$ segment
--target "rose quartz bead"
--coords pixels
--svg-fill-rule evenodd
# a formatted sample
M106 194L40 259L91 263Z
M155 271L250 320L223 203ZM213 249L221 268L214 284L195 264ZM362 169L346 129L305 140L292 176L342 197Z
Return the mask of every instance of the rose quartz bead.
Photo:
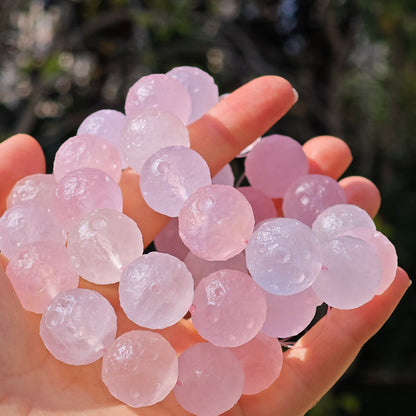
M158 150L146 160L142 168L140 176L140 187L143 197L148 205L154 210L165 215L172 217L177 217L186 199L198 189L201 187L211 185L211 179L209 167L204 159L196 152L189 148L181 146L169 146Z
M199 343L190 347L179 356L179 369L178 382L174 389L175 396L180 405L186 410L197 416L209 416L220 415L233 407L237 402L241 396L244 384L244 373L240 363L236 356L228 349L214 346L208 343Z
M190 147L189 134L185 125L174 115L162 110L151 108L136 114L129 119L122 131L120 147L123 155L128 164L139 174L145 162L154 152L164 147L171 146L181 146Z
M219 184L223 185L234 186L234 184L235 178L230 164L226 164L212 179L212 184Z
M308 173L309 166L307 158L300 144L289 136L272 135L263 138L248 154L245 160L245 171L248 180L253 187L262 191L271 198L282 198L292 182L296 179Z
M359 307L371 300L377 292L380 284L382 273L382 269L380 259L372 247L367 243L359 238L348 236L340 236L322 244L323 265L322 269L312 287L318 298L325 302L330 306L340 309L351 309Z
M394 246L385 235L378 231L367 228L354 228L343 232L342 235L347 235L359 238L368 243L375 251L378 255L381 262L382 270L382 276L380 284L376 294L381 294L388 288L395 278L397 269L398 262L396 250Z
M242 345L257 335L263 325L266 315L266 301L262 290L255 283L249 275L235 270L226 269L211 274L203 279L196 288L192 308L191 306L192 321L199 334L213 344L218 346L231 347Z
M10 258L17 253L21 245L39 241L52 241L61 245L65 245L66 237L62 228L49 208L43 203L29 201L22 204L15 205L5 211L2 217L0 217L0 249L4 255Z
M55 194L52 200L52 209L57 218L66 231L70 231L80 219L84 215L96 209L109 208L121 212L123 207L123 202L121 190L117 183L107 174L103 171L91 168L84 168L69 173L58 183Z
M272 199L265 194L261 191L249 186L237 188L247 199L252 207L256 225L263 221L267 219L276 217L277 215L276 209Z
M118 183L121 176L121 159L119 151L106 140L100 137L86 134L71 137L62 144L58 150L55 156L53 171L55 177L58 182L68 173L83 168L89 168L100 169L104 171Z
M118 211L110 209L100 209L89 213L82 217L69 234L67 247L73 267L84 279L97 284L106 284L119 282L124 268L143 253L143 243L142 234L136 223L126 215Z
M51 301L57 294L66 290L72 289L78 287L79 277L70 264L68 252L64 245L60 245L55 242L49 242L43 241L24 245L20 249L16 255L12 257L6 269L6 272L24 309L37 313L43 313Z
M127 266L122 275L119 287L120 304L128 318L140 326L153 329L165 328L174 324L184 317L192 303L194 293L192 276L184 263L169 254L155 252L151 252L136 259Z
M153 74L140 78L129 90L126 98L125 109L126 115L130 118L137 113L150 108L159 109L172 114L181 120L183 124L187 124L191 114L191 98L185 86L175 79L165 74Z
M175 351L166 339L159 334L149 331L136 330L125 333L116 339L103 357L102 370L102 380L114 397L132 407L139 407L150 406L163 400L172 390L177 382L178 374L178 360Z
M191 123L204 115L207 111L218 103L219 97L218 88L213 79L208 73L196 67L184 66L176 67L165 74L177 80L185 86L191 98L192 106L192 112L188 123Z
M46 347L56 359L72 365L83 365L92 363L102 357L105 351L115 339L117 324L116 314L110 303L100 294L92 290L76 288L58 294L49 305L42 317L40 325L40 335Z
M282 368L283 360L283 354L281 346L279 342L276 338L269 337L261 333L247 343L238 347L230 349L237 357L244 370L244 381L243 394L249 395L258 393L268 388L279 376Z
M246 198L234 188L224 185L212 185L198 189L186 202L179 215L179 234L185 245L196 255L206 260L220 261L229 259L239 253L245 248L254 228L254 217L252 209Z
M49 204L55 191L57 183L53 175L51 174L32 174L21 179L14 185L7 198L7 208L22 203L30 201L34 201L46 204Z
M188 253L189 253L189 249L185 246L179 236L178 222L178 218L176 217L171 219L167 225L161 230L154 240L154 244L157 251L170 254L174 256L183 261Z
M314 175L306 175L299 178L294 181L287 190L283 199L283 210L285 217L296 218L310 227L318 215L327 208L334 205L347 203L345 193L336 180L324 175L312 174Z

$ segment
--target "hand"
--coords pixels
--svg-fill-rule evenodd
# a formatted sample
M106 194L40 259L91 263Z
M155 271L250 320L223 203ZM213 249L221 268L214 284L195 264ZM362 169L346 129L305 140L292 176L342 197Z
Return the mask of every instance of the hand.
M112 397L100 379L101 361L85 366L70 366L56 360L47 352L38 334L40 316L23 310L1 266L0 268L0 415L109 415L176 416L189 414L177 404L172 392L163 402L148 408L132 409ZM399 267L395 281L386 292L360 308L349 311L333 310L325 324L321 321L297 342L297 347L286 352L280 378L267 390L255 396L242 396L240 402L225 415L278 415L291 416L302 415L322 397L340 377L352 362L365 342L378 331L389 317L410 284L409 276ZM207 160L213 175L255 138L261 135L288 111L296 99L291 87L285 80L277 77L263 77L248 83L220 103L201 119L190 126L191 146ZM39 146L30 136L18 135L0 144L0 213L5 209L5 198L15 182L25 175L45 171L44 157ZM328 136L311 139L304 147L310 161L311 171L338 178L350 164L351 156L347 146L341 140ZM146 246L167 222L167 218L152 211L140 196L138 175L133 170L126 170L121 181L126 213L137 221L143 233ZM358 204L374 216L381 202L375 185L363 178L344 178L341 182L349 201ZM201 339L189 321L183 320L177 324L161 331L179 353ZM118 334L138 327L127 319L118 302L117 285L96 286L82 280L81 286L97 289L111 301L118 315ZM7 261L3 256L1 262L5 268Z

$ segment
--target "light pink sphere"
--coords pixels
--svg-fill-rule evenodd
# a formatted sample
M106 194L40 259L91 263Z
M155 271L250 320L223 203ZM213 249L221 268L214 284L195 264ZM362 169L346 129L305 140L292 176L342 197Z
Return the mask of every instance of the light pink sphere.
M135 221L119 211L108 209L99 209L89 213L82 217L69 234L67 246L73 268L86 280L98 284L119 283L124 268L143 253L143 243L142 234Z
M0 217L0 249L2 253L9 258L16 254L22 245L39 241L51 241L61 245L65 245L66 236L61 226L55 217L54 213L50 210L46 204L34 201L30 201L21 204L15 205L5 211L2 217Z
M76 288L58 294L51 302L42 316L40 327L40 335L46 347L56 359L72 365L82 365L89 364L101 358L106 350L115 339L117 327L117 319L114 309L104 296L93 290Z
M163 110L151 108L131 116L122 131L120 146L123 156L127 162L137 173L141 173L141 170L146 160L154 153L161 148L169 146L180 146L189 147L190 145L188 130L181 120L174 115Z
M267 304L267 310L266 319L261 332L271 337L285 338L295 336L304 330L312 321L316 312L316 308L321 302L311 288L309 288L301 292L288 296L274 295L265 291L265 295Z
M239 253L245 248L254 228L254 217L252 209L246 198L234 188L226 185L211 185L199 189L186 201L179 215L179 234L185 245L196 255L206 260L220 261L229 259Z
M380 260L377 254L371 246L363 240L355 237L347 236L340 236L322 244L323 267L312 287L318 298L325 302L330 306L340 309L351 309L359 307L371 300L377 292L381 281L382 273L382 269Z
M175 351L169 343L162 335L150 331L134 330L123 334L115 340L103 357L102 370L102 380L112 395L127 405L135 408L139 407L150 406L161 401L173 390L178 378L178 360Z
M148 205L154 210L165 215L172 217L177 217L184 203L195 191L201 187L211 185L211 179L209 167L204 159L195 151L189 148L181 146L169 146L158 150L146 160L142 168L140 176L140 187L143 197Z
M172 114L181 120L183 124L187 124L191 114L192 108L191 98L185 86L175 79L165 74L153 74L140 78L129 90L126 98L125 109L126 115L130 118L139 112L152 108L162 110Z
M213 79L208 73L196 67L184 66L174 68L165 74L177 80L185 86L191 98L192 104L192 112L188 123L191 123L204 115L207 111L218 103L219 99L219 95L218 88Z
M157 251L170 254L174 256L183 261L188 253L189 253L189 249L184 245L179 235L178 222L178 218L176 217L171 219L167 225L161 230L154 240L154 244Z
M121 158L118 150L106 140L98 136L87 134L82 134L70 138L63 143L58 150L55 156L53 171L55 178L58 182L68 173L83 168L89 168L100 169L104 171L118 183L121 177Z
M225 269L211 274L201 280L195 291L193 303L191 310L193 324L201 336L216 346L232 347L242 345L257 335L264 323L266 315L266 302L264 294L249 275L235 270Z
M231 186L234 186L235 177L230 164L226 164L212 179L212 184L219 184Z
M359 238L365 241L373 248L380 258L382 269L382 276L380 284L376 294L382 294L390 285L393 281L396 275L398 262L396 250L394 246L385 235L378 231L367 228L354 228L343 232L342 235L347 235Z
M259 333L251 340L245 344L234 348L229 349L236 355L242 366L244 371L244 383L243 394L247 395L256 394L270 387L279 376L283 365L283 352L279 341L275 338L269 337L261 333Z
M152 329L159 329L168 327L176 323L185 316L192 303L194 293L192 276L184 263L175 257L165 253L151 252L138 258L129 264L122 274L119 287L120 304L128 318L140 326Z
M58 184L51 205L53 211L61 225L66 231L70 231L80 219L84 215L97 209L107 208L116 210L122 212L123 206L123 202L121 190L117 183L107 174L103 171L91 168L84 168L69 173L61 179Z
M79 277L70 264L69 257L66 247L53 242L42 241L23 245L15 256L11 258L5 272L8 276L24 309L37 313L43 313L51 301L57 294L66 290L72 289L78 287Z
M295 180L290 186L286 192L283 199L283 212L285 217L296 218L310 227L318 215L327 208L334 205L347 203L345 193L336 180L324 175L312 174L303 176Z
M337 204L326 209L320 213L312 225L312 229L321 241L328 241L348 230L357 227L368 228L375 231L376 229L374 222L367 212L358 206L350 204Z
M249 152L245 160L245 172L248 180L253 187L262 191L271 198L282 198L292 182L301 176L307 174L309 169L307 157L303 151L302 146L296 141L288 136L276 135L271 135L264 138L256 144L254 148Z
M302 291L311 286L321 269L322 263L321 250L319 240L309 227L297 220L288 218L277 218L265 221L256 229L249 241L246 251L246 260L248 269L253 278L264 290L277 295L292 295Z
M7 208L22 203L30 201L34 201L46 204L49 204L52 198L56 188L57 182L52 174L32 174L21 179L14 185L7 198Z
M241 396L244 384L244 373L241 365L238 359L229 349L218 347L208 343L199 343L190 347L179 356L179 369L178 382L174 389L175 396L180 405L186 410L197 416L213 416L222 414L233 407L237 402Z
M247 199L252 207L255 220L255 225L267 219L277 217L276 207L275 206L272 199L265 194L261 191L250 186L243 187L237 187L238 191L242 193Z

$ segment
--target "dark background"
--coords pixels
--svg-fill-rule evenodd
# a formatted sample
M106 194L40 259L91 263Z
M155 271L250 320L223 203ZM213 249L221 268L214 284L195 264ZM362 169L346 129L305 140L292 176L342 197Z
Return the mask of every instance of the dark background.
M221 93L229 92L255 77L267 74L276 74L287 78L299 92L300 101L271 131L291 136L302 143L313 136L327 134L341 137L350 145L355 159L347 173L366 176L378 185L382 195L382 207L376 219L377 227L396 244L400 263L412 276L416 276L416 266L413 247L415 229L416 190L416 3L412 0L283 0L279 1L199 0L150 0L146 1L106 0L67 1L61 0L2 0L0 6L0 141L18 132L30 133L41 143L47 156L49 171L55 151L63 141L75 134L78 125L89 113L106 107L123 111L125 95L130 85L143 75L166 72L174 66L195 65L207 71L215 78ZM416 389L416 294L412 288L389 322L365 347L356 361L342 379L308 415L413 415Z

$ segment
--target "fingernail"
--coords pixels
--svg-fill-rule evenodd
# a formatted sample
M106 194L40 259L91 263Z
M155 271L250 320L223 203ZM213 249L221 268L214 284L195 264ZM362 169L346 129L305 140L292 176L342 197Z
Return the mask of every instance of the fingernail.
M293 89L294 99L295 97L294 104L298 101L299 97L299 95L296 89L295 88L291 88Z

